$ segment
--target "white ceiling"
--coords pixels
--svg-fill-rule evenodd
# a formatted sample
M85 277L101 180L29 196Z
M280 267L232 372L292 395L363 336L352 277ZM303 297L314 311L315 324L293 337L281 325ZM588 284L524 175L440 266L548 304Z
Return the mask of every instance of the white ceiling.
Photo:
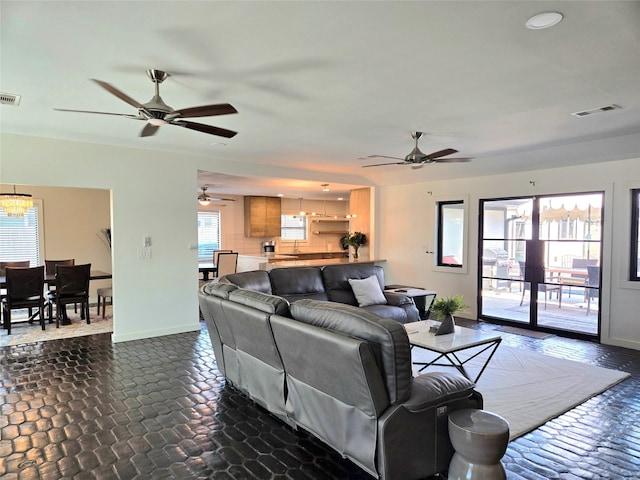
M214 193L284 193L289 197L321 195L320 183L330 183L337 196L355 185L399 184L466 176L476 176L638 157L640 153L640 1L555 1L329 2L99 1L42 2L1 0L1 92L22 95L20 106L0 106L0 132L183 153L210 158L212 174L199 180ZM214 103L232 103L239 114L193 120L240 132L232 140L166 125L152 138L137 137L144 123L114 116L56 112L60 108L136 114L135 109L88 80L93 78L109 82L142 104L152 98L153 86L144 73L147 68L163 69L173 75L160 86L163 100L175 109ZM416 171L405 165L362 169L362 165L384 161L358 158L373 154L403 157L411 150L413 129L429 133L419 144L425 153L451 147L475 160L465 164L432 164ZM527 17L545 10L562 12L565 20L550 29L534 31L524 28ZM570 113L611 104L621 105L621 109L578 119Z

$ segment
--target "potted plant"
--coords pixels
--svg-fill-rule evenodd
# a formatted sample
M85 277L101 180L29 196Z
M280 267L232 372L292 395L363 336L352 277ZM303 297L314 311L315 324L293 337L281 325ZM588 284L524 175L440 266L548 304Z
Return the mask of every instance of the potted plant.
M462 295L454 295L456 296L437 298L431 306L430 311L436 319L441 321L441 324L435 334L441 335L455 332L454 331L455 324L453 315L467 307L467 306L464 302Z
M358 248L366 243L366 235L361 232L354 232L349 234L346 238L345 242L348 246L352 246L354 249L354 253L353 258L358 259Z

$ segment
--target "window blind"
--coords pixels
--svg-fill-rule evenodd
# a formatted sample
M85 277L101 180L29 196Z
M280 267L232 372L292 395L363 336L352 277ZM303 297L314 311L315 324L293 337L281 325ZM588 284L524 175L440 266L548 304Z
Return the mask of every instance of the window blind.
M37 266L41 264L40 251L40 239L38 206L35 204L23 217L15 218L8 217L6 213L0 209L0 261L20 261L29 260L31 266Z
M288 240L292 241L295 240L307 240L307 216L299 216L281 215L281 240L285 241Z
M220 238L221 234L220 229L220 211L198 211L198 261L201 263L213 263L213 251L220 249Z

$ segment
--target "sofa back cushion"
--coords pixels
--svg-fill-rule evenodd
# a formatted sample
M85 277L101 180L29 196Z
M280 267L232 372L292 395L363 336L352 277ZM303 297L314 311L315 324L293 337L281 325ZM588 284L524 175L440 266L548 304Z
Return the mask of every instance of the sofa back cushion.
M252 271L230 274L222 277L221 282L228 282L244 289L260 292L268 294L272 294L271 285L268 272L261 270Z
M411 363L411 352L407 334L402 324L386 319L360 308L331 302L324 302L305 299L296 302L291 305L291 313L294 319L313 325L329 329L356 338L366 340L370 345L384 379L389 401L393 404L404 401L409 398L411 391L412 368Z
M384 272L381 266L370 264L338 264L336 265L327 265L322 270L325 288L330 301L352 305L359 305L348 279L365 279L374 275L377 277L381 289L384 289Z
M317 267L294 267L292 268L276 268L270 271L270 276L272 293L285 298L291 302L305 298L319 300L328 300L323 281L321 268Z
M229 293L229 300L235 303L247 306L268 314L276 314L285 316L289 316L289 303L286 299L273 295L241 288L239 288Z

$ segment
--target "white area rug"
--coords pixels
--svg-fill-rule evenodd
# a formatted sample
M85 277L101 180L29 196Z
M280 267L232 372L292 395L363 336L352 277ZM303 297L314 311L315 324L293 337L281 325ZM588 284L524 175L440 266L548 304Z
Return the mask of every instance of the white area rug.
M483 394L484 402L484 409L502 416L509 422L511 439L521 436L609 388L630 376L628 373L557 358L516 348L500 345L477 384L476 389ZM486 357L483 353L483 360L475 359L467 364L467 369L473 378ZM426 373L442 367L429 367L421 373Z
M107 306L105 319L95 314L95 308L91 308L90 318L91 322L90 325L80 318L80 314L75 314L72 308L69 308L69 317L72 321L72 325L67 325L56 328L55 323L51 324L47 322L43 332L37 318L32 325L26 322L18 322L12 323L12 331L11 335L7 335L7 330L0 328L0 347L45 341L104 333L109 333L113 331L111 306Z

